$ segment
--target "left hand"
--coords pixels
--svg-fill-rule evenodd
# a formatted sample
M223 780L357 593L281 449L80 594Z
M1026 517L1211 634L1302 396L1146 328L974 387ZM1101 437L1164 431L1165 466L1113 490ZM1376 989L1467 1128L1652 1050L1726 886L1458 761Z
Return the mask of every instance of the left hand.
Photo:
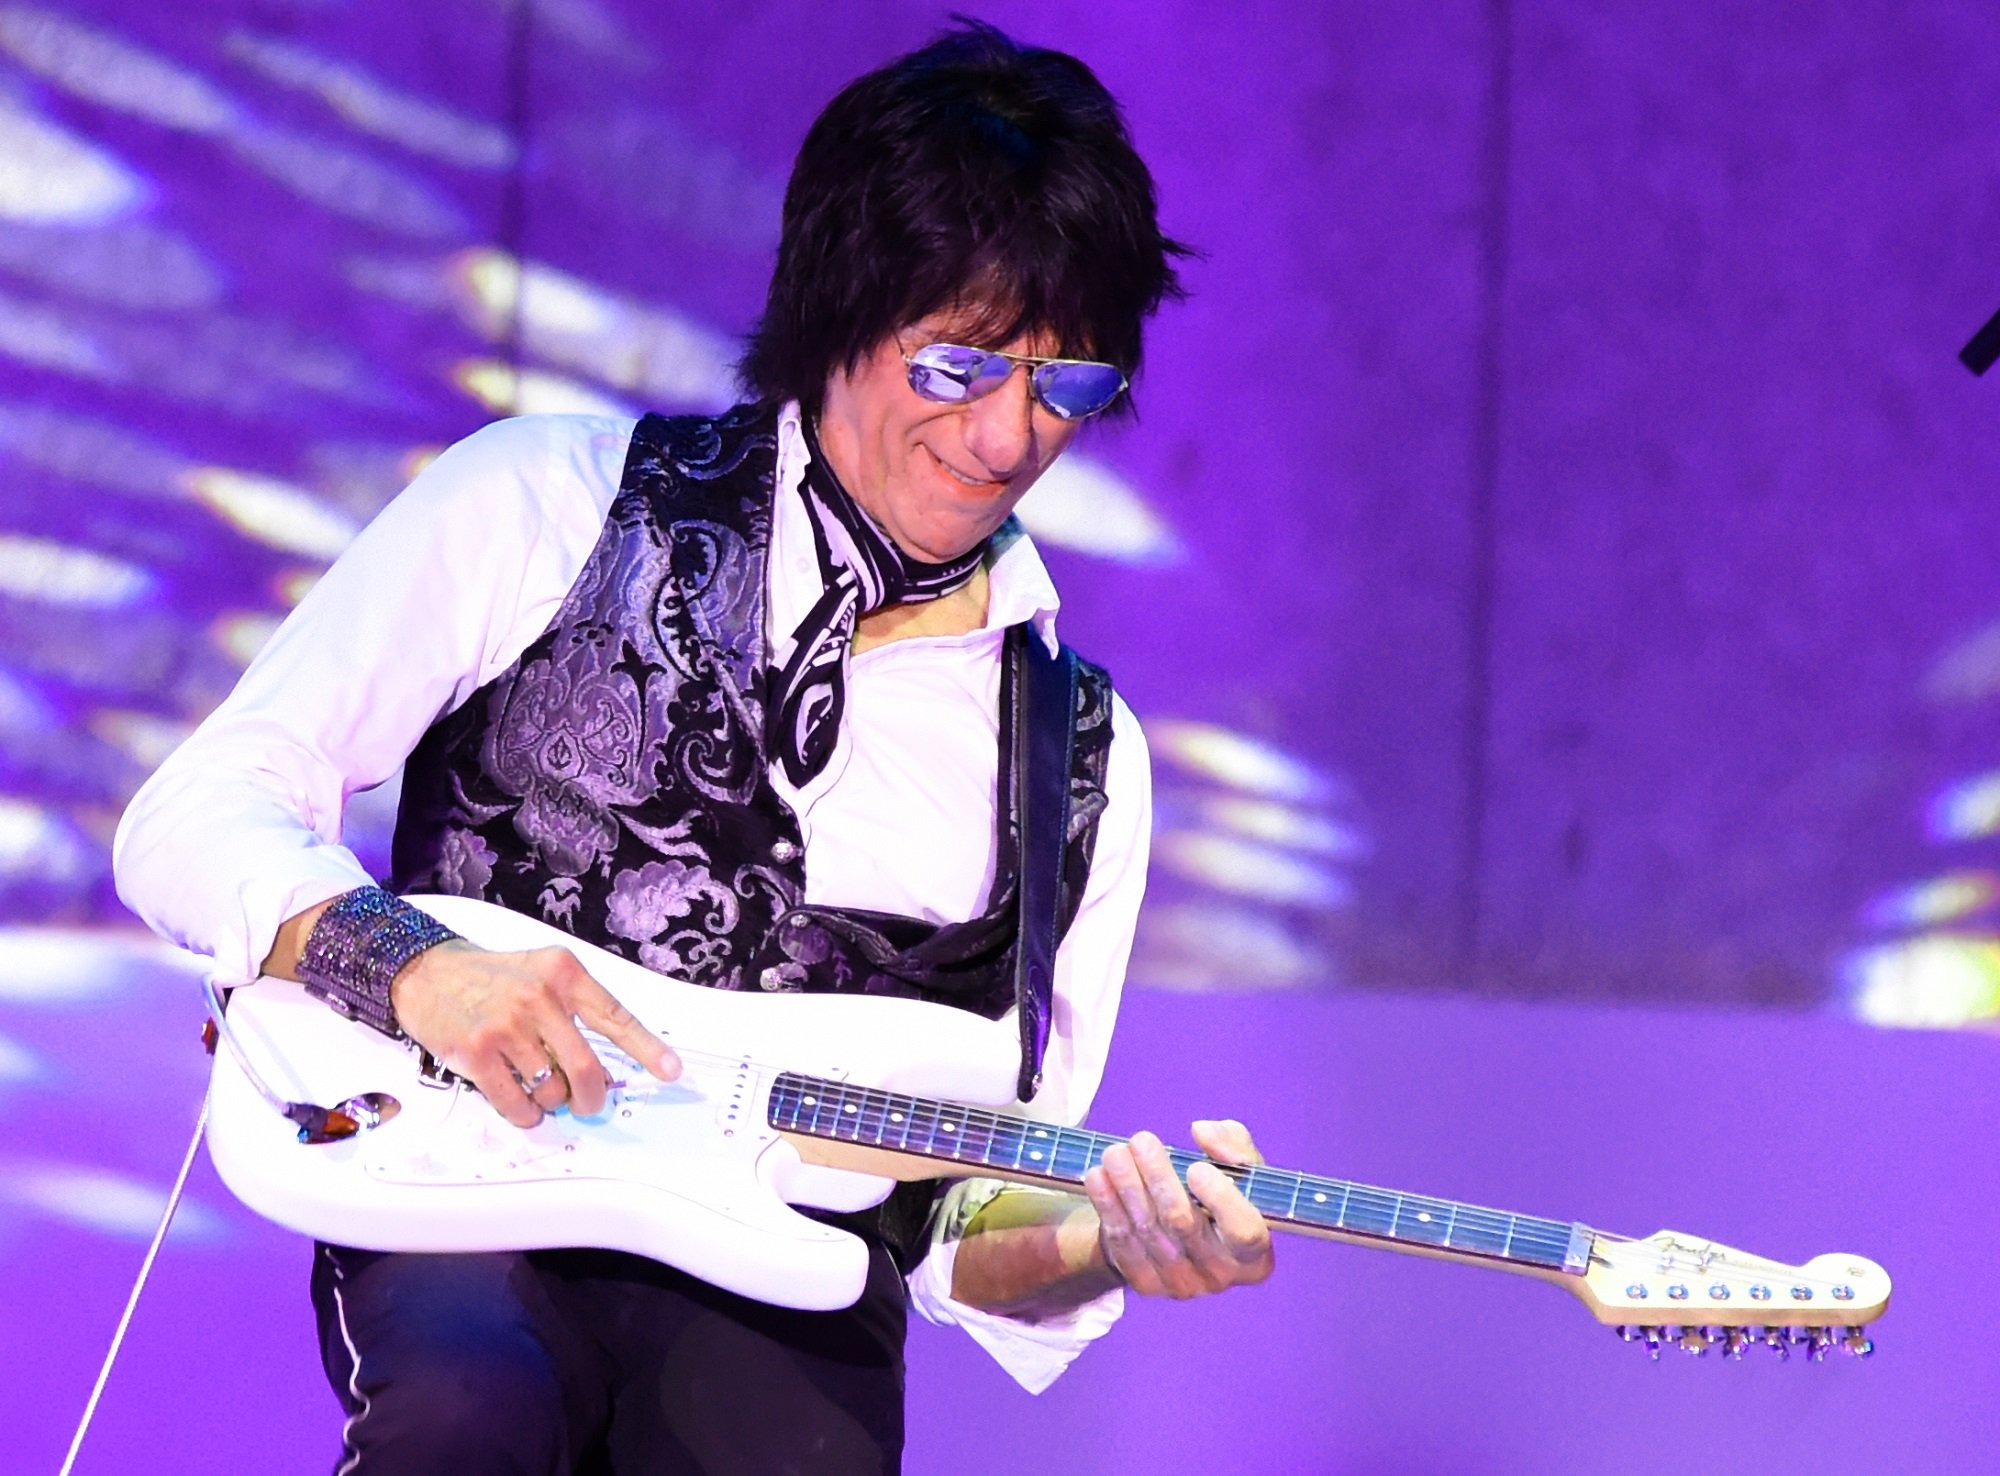
M1263 1281L1273 1268L1273 1253L1268 1225L1230 1179L1210 1163L1194 1164L1184 1189L1159 1138L1143 1132L1103 1153L1102 1165L1085 1173L1085 1188L1100 1220L1100 1248L1109 1267L1139 1294L1185 1299ZM1231 1121L1193 1123L1194 1136L1203 1153L1221 1162L1254 1166L1264 1161L1244 1125Z

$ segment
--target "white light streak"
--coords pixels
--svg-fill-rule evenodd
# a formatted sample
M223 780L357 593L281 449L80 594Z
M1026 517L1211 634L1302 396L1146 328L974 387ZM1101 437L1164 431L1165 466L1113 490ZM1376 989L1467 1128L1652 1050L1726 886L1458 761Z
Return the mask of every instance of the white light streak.
M0 269L71 297L121 308L194 310L214 306L223 295L224 279L195 246L174 232L146 221L128 220L82 228L71 225L0 226Z
M146 1239L154 1233L167 1202L167 1190L124 1175L81 1165L21 1163L9 1163L0 1177L0 1196L50 1216L100 1232L131 1239ZM170 1236L212 1240L221 1234L224 1223L219 1214L185 1195L177 1210Z
M78 881L90 871L90 855L71 826L57 814L33 802L11 796L0 796L0 874L61 884ZM0 999L8 996L8 984L0 979ZM10 962L0 950L0 971Z
M1170 990L1230 992L1301 987L1331 983L1332 964L1319 949L1299 939L1280 917L1253 909L1213 903L1186 903L1147 909L1141 916L1131 971L1135 984Z
M359 530L358 524L344 513L326 506L313 492L279 480L219 467L200 467L184 475L185 485L198 499L247 536L282 551L333 561L347 546Z
M246 668L269 642L282 622L278 616L253 612L240 612L220 617L211 628L211 636L216 646L240 668Z
M1906 1028L1955 1028L2000 1017L2000 940L1989 936L1934 934L1857 952L1847 963L1847 982L1854 1012L1863 1020L1876 1025Z
M527 355L669 407L722 408L737 399L733 366L737 347L734 341L673 310L640 302L548 266L488 249L460 252L450 264L463 320L494 343L505 342L518 330L520 349Z
M0 295L0 354L33 366L99 382L118 382L127 377L125 369L103 345L88 335L63 312L46 304Z
M2000 695L2000 621L1973 633L1939 658L1925 678L1923 691L1931 700L1943 703L1969 703Z
M574 379L534 369L516 371L512 366L497 360L467 360L453 372L454 383L493 413L504 415L553 413L635 417L640 413L629 404Z
M93 734L131 758L143 769L154 770L192 733L193 725L183 721L130 709L101 709L90 716L88 727Z
M134 433L114 421L15 402L0 402L0 448L35 466L73 482L151 497L177 497L187 461L172 449Z
M1139 492L1104 465L1072 450L1060 458L1031 488L1015 509L1023 524L1037 540L1124 563L1151 566L1179 563L1186 551L1165 522L1150 509Z
M1994 770L1958 781L1940 793L1930 806L1930 831L1940 841L1971 840L2000 833L2000 770Z
M1166 869L1225 893L1288 905L1316 908L1339 907L1351 901L1351 888L1344 878L1293 853L1233 837L1204 833L1169 833L1155 838L1154 855Z
M137 983L155 984L162 974L173 976L176 987L186 987L210 966L209 962L178 950L135 928L116 932L80 929L0 926L0 1002L66 1005L103 1000ZM0 833L4 833L8 808L21 802L0 798Z
M14 1084L33 1081L45 1076L46 1072L39 1057L27 1047L7 1036L0 1036L0 1083Z
M458 112L438 103L389 86L359 66L284 40L238 30L224 43L229 54L277 83L316 94L357 129L444 162L489 172L504 169L514 161L516 148L506 131L494 124Z
M238 112L227 96L198 74L130 42L50 10L26 6L0 6L0 49L14 56L27 69L92 102L174 128L201 133L217 133L231 126Z
M1162 718L1148 723L1150 745L1156 754L1185 771L1250 794L1297 802L1316 802L1336 798L1331 781L1303 761L1266 742L1214 724Z
M1912 884L1875 900L1865 911L1866 921L1878 928L1930 926L1956 921L1985 908L2000 894L2000 877L1981 872L1959 872Z
M39 223L100 224L129 212L143 201L146 191L139 176L110 155L62 129L16 107L0 95L0 218Z
M459 210L418 178L351 147L295 131L270 127L248 127L231 134L228 141L243 159L297 195L339 216L418 238L441 239L465 235L469 228Z
M0 594L50 605L78 607L115 608L133 603L151 589L153 580L143 567L88 549L32 536L0 533Z
M1356 828L1319 813L1276 801L1205 794L1192 800L1191 806L1197 824L1238 834L1250 839L1342 860L1360 860L1371 854L1372 847L1367 837ZM1180 797L1162 795L1163 810L1167 801Z

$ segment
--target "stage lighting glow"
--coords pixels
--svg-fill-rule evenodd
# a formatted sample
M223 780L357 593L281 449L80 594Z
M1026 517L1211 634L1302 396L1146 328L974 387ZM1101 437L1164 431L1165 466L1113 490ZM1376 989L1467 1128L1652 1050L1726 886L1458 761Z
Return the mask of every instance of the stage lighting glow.
M1185 556L1184 549L1167 524L1150 509L1140 493L1103 464L1072 451L1056 462L1031 488L1016 508L1024 526L1038 539L1081 552L1131 564L1153 566L1179 563Z
M1353 827L1324 815L1275 801L1216 795L1203 795L1191 799L1192 820L1201 826L1235 833L1257 841L1343 860L1364 859L1372 849L1367 837ZM1162 796L1163 802L1178 802L1179 796Z
M240 612L218 618L209 631L215 646L240 668L246 668L263 649L282 622L279 616L253 612Z
M1877 899L1866 911L1866 919L1873 927L1886 928L1933 926L1962 919L1987 907L2000 893L2000 878L1985 872L1960 872L1916 883Z
M1929 826L1932 836L1941 841L1967 840L2000 834L2000 770L1994 770L1966 778L1948 787L1935 798L1930 807Z
M1232 837L1207 833L1170 832L1154 839L1154 857L1169 870L1223 892L1287 905L1324 908L1344 905L1351 901L1351 888L1344 878L1294 853Z
M453 382L492 413L505 416L532 414L581 414L636 418L639 412L625 402L575 380L541 370L520 369L499 360L467 360L453 370Z
M1214 724L1162 718L1148 723L1147 734L1154 753L1180 769L1246 793L1295 802L1322 802L1336 797L1328 779L1303 761L1266 742Z
M0 594L50 605L111 608L129 605L152 589L152 576L140 566L88 549L28 535L0 533Z
M111 1235L141 1240L151 1237L166 1206L167 1191L127 1176L80 1165L25 1163L17 1160L7 1165L0 1177L0 1197L65 1221ZM225 1223L219 1214L190 1197L182 1198L169 1237L214 1240L221 1235Z
M0 733L24 733L50 726L60 721L55 708L39 691L4 668L0 668Z
M183 484L201 501L246 536L283 551L331 561L345 549L359 530L356 522L305 489L278 480L218 467L201 467L186 473Z
M2000 620L1975 632L1949 650L1936 661L1924 681L1925 694L1936 702L1965 703L2000 695Z
M25 1046L0 1034L0 1084L24 1083L36 1080L46 1074L40 1058Z
M260 126L242 128L228 135L230 144L242 158L296 195L336 215L395 232L425 239L443 239L465 235L470 228L459 210L420 179L352 147L292 130Z
M237 30L224 42L227 53L276 83L316 94L358 130L445 162L470 168L497 172L513 163L516 153L513 141L502 128L392 87L357 66L285 40Z
M90 227L0 225L0 269L65 295L120 308L194 310L212 307L221 299L224 283L220 274L194 245L166 228L137 219Z
M31 366L94 380L115 382L125 377L113 357L59 311L0 295L0 354Z
M66 1005L96 1003L135 987L157 987L163 975L170 976L176 986L191 989L210 961L182 952L134 928L107 931L72 928L0 926L0 1000L10 1004ZM6 834L8 811L21 802L0 797L0 837Z
M1846 971L1851 1008L1862 1019L1876 1025L1910 1028L1954 1028L2000 1018L2000 937L1938 933L1862 950L1849 959Z
M59 883L81 880L89 871L91 856L71 825L55 811L14 796L0 795L0 876L13 876ZM0 953L0 968L6 967L4 953ZM0 984L0 997L6 997L6 987Z
M0 401L0 448L25 461L72 482L150 497L175 495L187 463L179 454L108 419L77 415L37 405Z
M548 266L489 249L477 248L459 253L449 265L464 319L492 342L505 342L517 333L521 352L668 407L722 408L737 398L733 364L738 349L733 341L680 314L616 294Z
M197 73L108 32L52 11L30 6L0 6L0 48L27 69L96 104L174 128L203 133L218 133L233 124L238 112L226 95ZM8 156L5 146L0 143L0 160Z
M1133 981L1143 986L1173 990L1225 992L1302 987L1331 982L1332 964L1322 951L1300 940L1281 917L1255 909L1211 903L1183 903L1147 909L1141 919L1132 967Z
M62 312L45 305L0 294L0 354L32 366L95 381L117 382L127 376L114 358Z
M100 709L91 715L87 725L92 734L131 758L141 768L148 771L156 769L194 730L189 723L135 710L119 709Z

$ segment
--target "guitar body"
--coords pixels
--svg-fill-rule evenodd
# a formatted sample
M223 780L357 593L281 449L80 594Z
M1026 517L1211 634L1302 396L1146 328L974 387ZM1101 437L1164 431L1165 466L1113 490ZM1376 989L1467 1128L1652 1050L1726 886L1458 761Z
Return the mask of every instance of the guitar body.
M850 1212L881 1202L894 1179L807 1163L766 1119L771 1083L780 1068L855 1086L998 1105L1013 1101L1019 1044L1011 1022L992 1022L965 1011L889 997L734 993L678 983L526 917L466 898L422 897L410 900L473 942L502 951L562 945L684 1060L683 1076L663 1084L597 1036L591 1038L619 1085L596 1118L556 1112L528 1131L507 1124L469 1084L435 1085L419 1079L417 1051L342 1016L292 982L266 978L233 993L227 1013L234 1044L216 1050L208 1142L219 1175L245 1205L282 1226L322 1239L383 1251L467 1251L589 1246L626 1250L668 1263L730 1291L782 1306L823 1311L852 1304L864 1286L868 1256L861 1240L800 1215L791 1205ZM364 1093L390 1093L401 1109L383 1124L336 1143L310 1144L252 1085L235 1053L240 1049L266 1085L292 1100L331 1105Z

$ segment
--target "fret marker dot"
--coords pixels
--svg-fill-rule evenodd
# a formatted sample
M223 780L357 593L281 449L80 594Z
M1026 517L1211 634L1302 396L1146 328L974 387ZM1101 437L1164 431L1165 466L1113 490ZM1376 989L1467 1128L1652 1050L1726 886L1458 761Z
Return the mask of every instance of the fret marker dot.
M942 1131L951 1132L956 1131L956 1123L945 1122L941 1124Z
M1044 1155L1038 1150L1031 1150L1029 1154L1030 1159L1040 1160Z
M855 1114L858 1110L856 1105L850 1103L844 1107L844 1111L850 1114Z
M816 1105L816 1098L811 1096L805 1096L802 1100L803 1105L810 1107Z
M1046 1138L1048 1135L1046 1131L1041 1129L1037 1129L1034 1135L1038 1138Z
M1428 1223L1433 1219L1429 1212L1419 1212L1416 1217L1419 1222Z
M1324 1203L1328 1197L1322 1192L1316 1192L1313 1197L1316 1202Z
M893 1122L900 1122L904 1120L903 1115L899 1112L893 1112L889 1114L889 1120Z

